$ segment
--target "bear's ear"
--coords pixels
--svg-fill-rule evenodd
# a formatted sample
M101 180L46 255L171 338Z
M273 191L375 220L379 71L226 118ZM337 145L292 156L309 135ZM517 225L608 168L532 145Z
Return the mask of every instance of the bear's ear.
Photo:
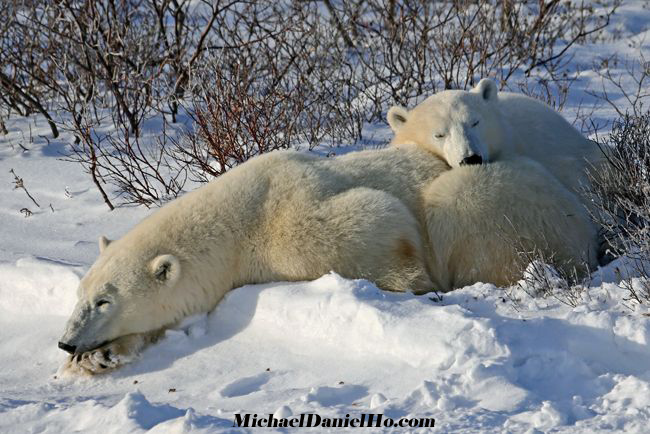
M397 132L406 122L408 118L408 110L400 106L394 106L389 109L387 116L387 120L393 132Z
M498 89L495 83L491 79L487 78L483 78L477 85L473 90L473 92L480 94L484 100L489 101L495 100L498 92Z
M180 263L175 256L168 254L164 254L158 256L151 261L150 265L150 269L155 279L166 284L171 285L177 281L180 275Z
M108 246L112 241L103 235L101 236L100 237L98 242L99 244L99 248L101 254Z

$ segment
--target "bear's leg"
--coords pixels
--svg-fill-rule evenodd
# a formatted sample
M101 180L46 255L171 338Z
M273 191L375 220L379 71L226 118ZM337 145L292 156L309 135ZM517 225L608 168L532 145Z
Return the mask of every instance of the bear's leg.
M92 375L103 373L117 368L134 360L147 345L156 341L164 332L159 330L157 331L139 334L133 334L120 337L100 347L87 352L70 356L62 368L63 373L68 373Z
M419 224L407 207L397 198L385 192L367 188L356 188L335 196L323 202L316 213L316 220L327 226L319 230L319 233L326 234L330 240L335 240L336 244L333 249L327 249L335 255L330 260L329 268L347 277L356 278L362 277L371 280L383 289L397 291L429 292L434 288L424 263L423 246Z

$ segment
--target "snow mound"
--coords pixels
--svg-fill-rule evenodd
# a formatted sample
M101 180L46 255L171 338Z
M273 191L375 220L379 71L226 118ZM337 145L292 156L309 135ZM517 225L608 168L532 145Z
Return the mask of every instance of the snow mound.
M15 264L0 264L0 310L25 315L68 315L72 310L76 301L76 289L80 279L68 266L56 262L27 257L18 260Z
M481 283L444 295L442 300L408 294L388 293L363 280L349 280L332 273L310 282L251 285L231 291L213 313L189 318L149 349L135 362L109 375L87 379L56 379L56 371L65 356L56 349L56 341L74 301L78 277L73 267L33 258L0 265L0 329L4 335L0 343L0 431L166 432L212 432L230 429L236 413L271 414L281 417L315 412L326 418L377 412L389 417L436 417L436 425L451 430L493 429L504 425L508 430L596 430L609 428L639 431L650 418L650 355L650 322L645 313L621 309L622 290L611 283L588 289L585 296L590 302L571 308L554 299L533 298L522 288L510 288L510 301L503 290Z
M413 368L427 368L464 371L476 357L486 360L497 360L508 355L507 349L500 345L486 319L465 317L460 306L437 306L427 297L419 297L408 294L394 294L381 291L367 281L349 281L333 273L315 281L302 284L280 284L245 287L229 295L219 308L215 318L227 328L228 324L242 323L245 311L255 310L247 325L248 331L279 341L305 354L311 354L315 351L355 358L365 359L369 356L405 364Z

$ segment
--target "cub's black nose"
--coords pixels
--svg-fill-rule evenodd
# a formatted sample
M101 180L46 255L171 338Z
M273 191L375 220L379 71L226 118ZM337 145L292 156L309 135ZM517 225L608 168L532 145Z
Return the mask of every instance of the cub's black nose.
M58 347L63 350L71 354L74 354L76 350L76 346L65 344L67 343L62 342L58 342Z
M481 156L477 154L475 154L465 158L461 161L460 165L478 165L482 164L483 161Z

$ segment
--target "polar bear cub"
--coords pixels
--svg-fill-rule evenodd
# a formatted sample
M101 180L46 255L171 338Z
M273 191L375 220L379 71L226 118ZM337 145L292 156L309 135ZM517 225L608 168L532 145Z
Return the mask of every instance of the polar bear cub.
M533 160L524 157L482 165L468 165L444 172L426 187L423 194L429 239L432 250L430 262L434 284L442 290L463 287L480 281L506 286L521 278L523 268L527 265L521 252L538 251L554 259L554 264L568 274L585 272L597 265L597 232L586 209L574 194L570 192L543 167Z
M389 110L387 120L395 135L391 144L417 144L440 156L452 167L492 162L522 156L535 160L543 166L572 192L581 192L589 180L585 170L604 161L602 153L597 145L583 136L560 115L551 108L539 101L521 94L499 92L495 83L489 79L483 79L471 91L447 90L432 95L411 110L396 106Z

